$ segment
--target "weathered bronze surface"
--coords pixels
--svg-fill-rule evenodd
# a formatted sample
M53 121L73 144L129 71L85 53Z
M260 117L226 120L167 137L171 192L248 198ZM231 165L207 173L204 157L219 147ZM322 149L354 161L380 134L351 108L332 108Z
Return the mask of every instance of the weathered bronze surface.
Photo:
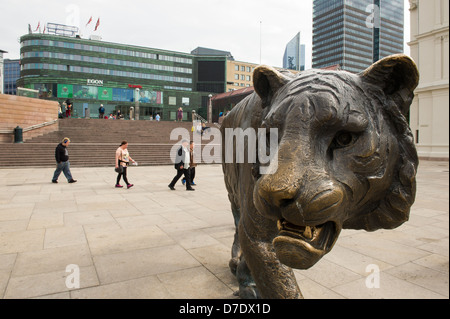
M262 65L254 71L255 93L243 100L225 118L221 127L224 160L227 149L225 141L226 129L278 128L278 168L271 174L261 174L261 165L257 158L255 163L223 163L223 172L236 227L236 233L229 265L239 282L241 298L303 298L291 268L306 269L312 266L331 250L343 228L373 231L381 228L392 229L408 220L410 208L415 198L415 177L418 165L418 159L412 135L406 117L420 76L415 63L406 55L394 55L378 61L359 75L341 71L310 70L293 77Z

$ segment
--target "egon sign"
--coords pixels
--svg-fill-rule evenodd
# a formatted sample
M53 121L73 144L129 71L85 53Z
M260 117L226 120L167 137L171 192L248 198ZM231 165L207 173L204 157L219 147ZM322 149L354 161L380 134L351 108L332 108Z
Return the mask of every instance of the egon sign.
M91 79L87 79L87 85L102 86L103 86L103 80Z

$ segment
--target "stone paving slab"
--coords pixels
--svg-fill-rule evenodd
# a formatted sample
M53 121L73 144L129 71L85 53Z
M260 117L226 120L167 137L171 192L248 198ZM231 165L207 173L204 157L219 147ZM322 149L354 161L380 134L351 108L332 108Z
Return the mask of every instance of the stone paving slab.
M196 192L187 192L179 182L175 191L170 191L167 186L175 173L173 166L129 167L129 179L135 186L130 189L114 189L116 174L112 168L71 168L76 184L68 184L62 174L58 184L51 184L53 168L16 168L0 169L0 298L109 299L122 298L145 299L233 299L238 286L228 267L234 232L234 226L220 165L202 165L197 168ZM449 162L421 161L417 179L417 196L409 221L397 229L372 232L343 230L333 250L311 269L294 271L305 299L449 299ZM75 273L70 265L78 267L80 277L80 287L70 286Z

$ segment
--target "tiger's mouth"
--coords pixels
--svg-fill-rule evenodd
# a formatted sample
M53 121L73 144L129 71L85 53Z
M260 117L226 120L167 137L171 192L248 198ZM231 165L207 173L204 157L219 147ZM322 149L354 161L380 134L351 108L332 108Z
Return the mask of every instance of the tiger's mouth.
M278 235L274 238L273 243L276 254L282 263L290 267L300 269L305 269L309 268L317 262L320 258L331 250L339 235L341 228L334 221L328 221L322 224L316 225L296 225L284 219L281 219L277 221Z

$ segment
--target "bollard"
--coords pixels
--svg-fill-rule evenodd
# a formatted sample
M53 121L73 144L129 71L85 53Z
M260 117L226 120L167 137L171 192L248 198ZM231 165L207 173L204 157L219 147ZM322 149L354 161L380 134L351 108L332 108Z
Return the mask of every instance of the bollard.
M17 143L23 143L23 129L21 127L17 126L14 130L14 142Z

